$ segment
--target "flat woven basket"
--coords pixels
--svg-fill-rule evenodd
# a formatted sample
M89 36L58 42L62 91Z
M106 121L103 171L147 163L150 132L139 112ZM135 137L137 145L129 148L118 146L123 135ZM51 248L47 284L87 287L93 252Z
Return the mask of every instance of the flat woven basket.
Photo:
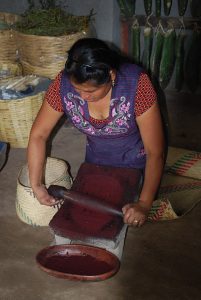
M17 183L16 208L17 214L21 221L33 226L48 226L50 221L59 208L59 206L53 207L41 205L35 197L29 183L28 170L27 165L24 165L21 169L18 176ZM45 169L45 185L48 189L48 187L53 184L62 186L70 189L72 182L71 177L69 176L67 164L63 160L55 158L48 157Z
M41 92L35 95L14 100L0 100L0 141L9 143L11 147L16 148L26 148L28 143L29 135L33 122L42 104L45 92Z
M77 33L63 36L56 37L48 36L41 36L25 34L18 32L17 35L17 41L19 53L20 60L23 67L23 74L33 74L46 77L52 79L63 69L65 62L67 58L67 52L74 42L81 38L86 37L86 32L82 31Z

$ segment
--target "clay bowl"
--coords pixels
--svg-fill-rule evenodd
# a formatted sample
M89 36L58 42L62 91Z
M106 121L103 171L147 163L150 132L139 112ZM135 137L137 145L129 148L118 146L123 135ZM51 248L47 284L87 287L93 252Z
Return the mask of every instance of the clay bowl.
M49 275L56 277L70 280L89 281L99 281L104 280L112 276L118 272L120 265L120 261L115 255L104 249L96 247L85 245L75 244L67 245L58 245L47 247L41 250L36 256L36 261L39 267Z

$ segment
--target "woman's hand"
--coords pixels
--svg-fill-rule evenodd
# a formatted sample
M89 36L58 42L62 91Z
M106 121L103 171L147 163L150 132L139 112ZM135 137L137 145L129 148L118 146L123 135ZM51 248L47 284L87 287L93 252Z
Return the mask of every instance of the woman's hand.
M150 208L151 207L147 205L143 202L140 201L136 203L132 203L125 205L122 209L122 211L124 215L124 223L138 227L142 226L145 222L147 218Z
M60 201L56 199L55 199L50 195L48 193L46 188L42 185L33 189L34 193L35 196L40 203L40 204L49 206L53 206L59 203Z

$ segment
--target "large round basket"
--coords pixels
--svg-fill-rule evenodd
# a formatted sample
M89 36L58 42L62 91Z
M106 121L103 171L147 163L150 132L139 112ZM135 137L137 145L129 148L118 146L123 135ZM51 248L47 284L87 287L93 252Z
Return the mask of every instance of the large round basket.
M16 36L15 31L9 29L7 30L0 30L0 61L3 62L16 62L17 58L17 53Z
M3 24L8 25L8 26L7 30L5 26L4 30L1 25L0 30L0 61L3 62L15 62L17 59L17 50L16 39L16 35L15 31L12 30L10 25L12 25L21 19L19 15L2 12L0 12L0 22L3 26Z
M45 92L41 92L37 94L29 97L25 97L20 99L14 100L0 100L0 141L9 143L11 147L16 148L26 148L28 143L29 135L33 122L40 108L43 101L44 95Z
M75 41L81 38L86 37L86 32L82 31L77 33L63 36L56 37L48 36L41 36L25 34L18 32L17 37L17 41L20 59L23 67L23 74L33 74L46 77L53 79L64 67L65 62L67 57L67 51L72 45Z
M0 79L14 77L23 75L22 74L22 67L20 63L4 62L0 62Z
M48 226L50 221L59 208L59 206L53 207L41 205L35 197L29 183L28 168L25 164L21 169L18 176L17 183L16 209L17 214L21 221L34 226ZM48 187L53 184L62 186L67 188L71 188L72 181L70 176L68 172L68 168L66 163L63 160L55 158L49 157L47 159L45 170L45 185L48 189Z
M5 22L7 24L12 25L21 19L21 16L20 15L4 12L0 12L0 20L1 22Z

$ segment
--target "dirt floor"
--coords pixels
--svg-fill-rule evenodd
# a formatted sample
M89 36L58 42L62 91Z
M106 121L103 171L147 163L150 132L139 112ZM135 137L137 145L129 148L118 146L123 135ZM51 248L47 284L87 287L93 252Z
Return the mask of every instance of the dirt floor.
M123 258L119 272L113 277L107 280L98 282L86 282L70 281L49 276L38 268L35 259L37 252L51 243L52 237L47 227L33 227L20 221L16 214L15 206L16 194L16 182L19 170L26 161L26 149L10 149L8 160L0 175L1 206L0 213L0 300L62 300L66 299L79 300L121 300L201 300L201 202L192 211L183 217L173 221L164 221L146 224L141 228L129 228ZM84 136L69 126L61 128L53 141L52 156L64 159L70 163L72 174L75 175L84 157Z

